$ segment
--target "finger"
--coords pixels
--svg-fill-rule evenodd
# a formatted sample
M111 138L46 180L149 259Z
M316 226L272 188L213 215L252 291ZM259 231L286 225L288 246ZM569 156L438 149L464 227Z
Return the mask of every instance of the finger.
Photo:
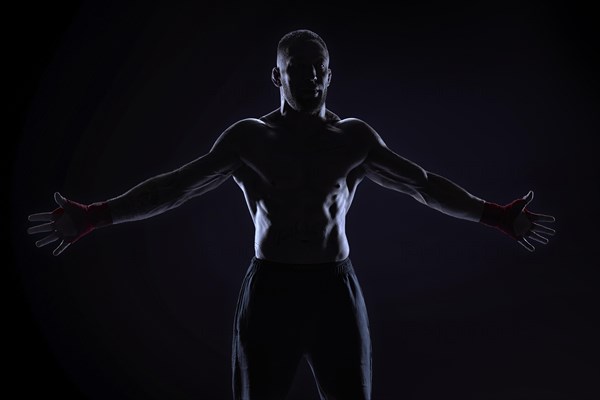
M541 233L549 235L553 235L557 232L554 229L550 228L535 222L533 222L533 227L531 230L538 233Z
M517 242L527 250L531 252L535 251L533 250L535 249L531 247L521 240L520 240Z
M529 215L534 221L543 222L555 222L555 217L551 216L552 215L541 214L530 212L529 211Z
M531 189L523 198L525 201L525 207L531 202L534 196L534 193Z
M54 222L51 222L47 223L28 228L27 231L29 234L33 234L46 232L50 232L54 230Z
M517 241L521 245L526 249L531 252L532 252L536 249L535 248L530 242L528 242L526 238L523 238Z
M548 239L534 232L530 232L532 233L528 236L528 238L536 241L542 244L546 244L550 241Z
M56 256L60 255L60 254L70 246L70 243L67 242L63 240L57 248L53 251L53 255Z
M66 206L67 202L66 198L63 197L59 192L55 192L54 195L54 199L56 203L60 206L64 208Z
M543 241L544 240L548 241L550 238L544 235L546 234L535 231L531 230L529 233L530 235L534 233L535 233L537 237L541 237Z
M40 240L36 241L36 246L39 247L37 248L42 247L59 239L59 238L58 234L54 233L53 233L49 235Z
M50 221L52 220L53 214L52 212L44 212L42 213L38 213L29 215L28 218L29 221L38 221L36 222Z

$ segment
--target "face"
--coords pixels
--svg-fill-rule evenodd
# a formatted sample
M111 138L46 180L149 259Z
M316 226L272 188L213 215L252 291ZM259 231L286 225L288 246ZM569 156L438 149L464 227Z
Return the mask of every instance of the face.
M275 85L280 88L285 101L296 111L310 113L316 113L324 106L328 88L331 78L331 71L329 67L329 59L327 51L316 41L307 41L288 48L287 54L279 54L277 62L277 67L273 69L272 79Z

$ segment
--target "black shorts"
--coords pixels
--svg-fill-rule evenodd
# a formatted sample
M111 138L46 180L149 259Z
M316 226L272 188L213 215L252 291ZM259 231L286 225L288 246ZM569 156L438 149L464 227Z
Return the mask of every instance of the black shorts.
M316 264L285 264L258 259L253 257L244 279L240 292L234 322L232 357L234 400L283 400L290 389L298 364L304 356L307 360L313 373L322 399L357 400L369 400L371 395L371 346L367 311L359 284L349 257L342 261Z

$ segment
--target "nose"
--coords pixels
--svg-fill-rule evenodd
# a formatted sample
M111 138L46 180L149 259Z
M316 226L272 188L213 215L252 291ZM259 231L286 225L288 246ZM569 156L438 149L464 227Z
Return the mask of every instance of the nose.
M318 81L317 70L314 66L311 69L310 77L310 81L313 83L316 83Z
M315 83L318 79L315 67L311 68L310 67L305 69L304 70L302 74L302 79L306 81L311 81L309 82Z
M314 66L308 65L303 68L302 76L304 80L305 79L313 83L316 83L318 79L317 69Z

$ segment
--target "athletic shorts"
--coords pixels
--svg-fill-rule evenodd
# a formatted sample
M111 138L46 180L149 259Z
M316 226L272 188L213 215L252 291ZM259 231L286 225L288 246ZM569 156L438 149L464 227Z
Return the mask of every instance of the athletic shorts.
M352 400L369 400L371 395L372 352L367 311L361 289L349 257L342 261L314 264L291 264L268 261L253 257L242 284L235 314L232 349L233 391L235 400L283 400L290 389L299 361L305 357L314 376L321 399Z

